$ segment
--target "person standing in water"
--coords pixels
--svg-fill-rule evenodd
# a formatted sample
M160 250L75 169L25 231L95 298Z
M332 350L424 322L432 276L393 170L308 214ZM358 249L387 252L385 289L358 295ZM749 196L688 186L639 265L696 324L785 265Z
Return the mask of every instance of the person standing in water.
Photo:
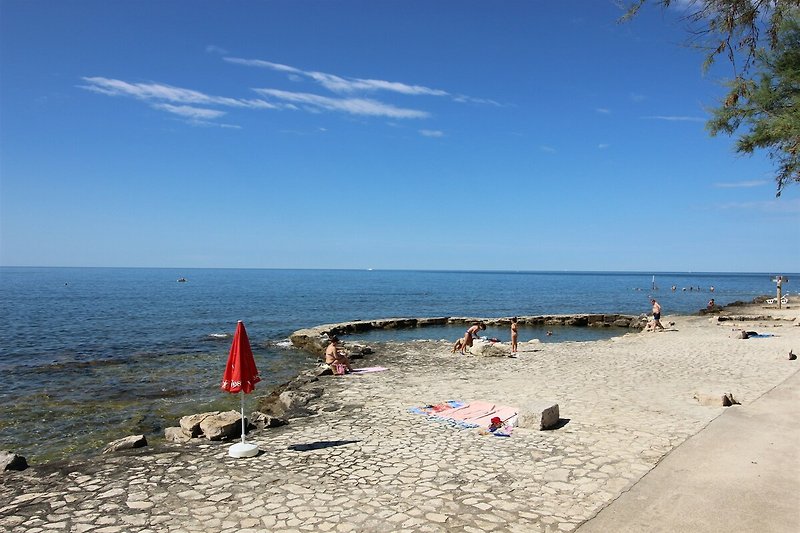
M518 349L518 332L517 317L513 317L511 320L511 327L510 325L511 333L511 356L516 357Z

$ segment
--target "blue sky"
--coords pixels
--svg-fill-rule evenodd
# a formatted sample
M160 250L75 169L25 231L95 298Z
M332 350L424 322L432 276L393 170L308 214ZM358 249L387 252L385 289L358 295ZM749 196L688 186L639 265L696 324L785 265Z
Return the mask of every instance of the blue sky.
M617 24L621 10L610 0L476 2L368 1L44 1L0 0L0 261L1 265L559 270L734 271L800 272L800 188L791 186L776 200L772 164L765 155L737 156L730 137L709 138L703 126L708 110L724 92L719 82L731 72L725 61L703 75L703 52L683 46L687 34L678 10L647 9L631 23Z

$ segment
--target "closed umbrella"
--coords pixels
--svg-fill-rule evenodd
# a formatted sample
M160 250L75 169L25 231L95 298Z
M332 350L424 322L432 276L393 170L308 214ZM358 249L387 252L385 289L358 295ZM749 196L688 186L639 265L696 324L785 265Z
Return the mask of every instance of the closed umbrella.
M241 415L242 419L241 428L241 442L232 445L229 450L229 455L237 458L254 456L258 454L258 445L245 443L244 394L252 392L256 383L260 381L247 334L243 322L239 320L230 350L229 356L221 384L222 390L232 393L239 393L241 400Z

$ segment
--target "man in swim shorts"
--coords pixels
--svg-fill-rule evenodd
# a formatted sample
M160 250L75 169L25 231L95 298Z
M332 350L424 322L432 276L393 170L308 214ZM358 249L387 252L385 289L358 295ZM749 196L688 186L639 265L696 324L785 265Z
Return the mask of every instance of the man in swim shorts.
M653 327L653 332L657 329L665 330L664 326L660 323L661 311L661 307L659 303L655 299L651 299L653 318L654 322Z

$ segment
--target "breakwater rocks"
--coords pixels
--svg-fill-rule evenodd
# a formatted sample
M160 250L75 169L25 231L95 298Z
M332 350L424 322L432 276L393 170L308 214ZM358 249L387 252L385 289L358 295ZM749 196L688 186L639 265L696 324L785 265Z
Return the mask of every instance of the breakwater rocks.
M420 328L430 326L455 325L465 325L482 322L489 326L509 327L511 318L444 317L429 317L427 318L391 318L372 320L362 320L333 324L327 324L299 330L290 335L290 340L295 347L317 354L323 351L328 341L328 334L340 336L359 333L377 329L389 330L394 329ZM616 314L575 314L573 315L543 315L518 317L518 324L524 326L563 326L586 327L617 327L641 330L646 326L646 315L635 316Z

